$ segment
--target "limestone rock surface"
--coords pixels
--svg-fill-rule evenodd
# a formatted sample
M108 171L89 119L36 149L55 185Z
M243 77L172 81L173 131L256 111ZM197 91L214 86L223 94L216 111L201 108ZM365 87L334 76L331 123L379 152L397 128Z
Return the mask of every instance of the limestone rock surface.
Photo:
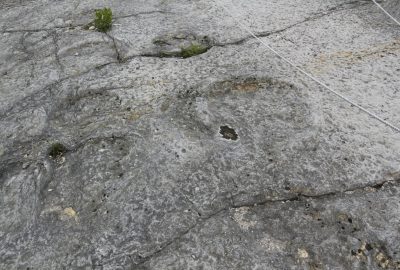
M370 0L283 0L277 1L239 0L1 0L0 5L0 239L0 270L96 269L101 270L148 269L400 269L400 134L331 93L275 55L236 23L235 19L240 21L266 43L327 85L393 124L400 126L400 28ZM106 33L89 29L95 10L110 6L114 15L112 30ZM395 0L379 1L390 13L399 18L400 2ZM195 44L204 47L202 53L183 59L181 50Z

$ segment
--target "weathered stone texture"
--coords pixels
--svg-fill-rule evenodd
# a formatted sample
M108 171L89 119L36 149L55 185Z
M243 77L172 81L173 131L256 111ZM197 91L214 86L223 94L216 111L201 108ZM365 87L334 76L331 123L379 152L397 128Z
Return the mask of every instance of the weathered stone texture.
M370 1L332 0L235 1L131 0L111 1L46 0L30 1L4 0L0 3L0 192L0 269L351 269L400 269L400 135L327 91L262 46L221 9L221 4L231 11L264 41L325 83L396 125L400 125L400 39L400 29ZM115 17L111 31L103 33L87 29L95 10L106 6L112 8ZM192 44L199 44L207 49L201 54L183 60L179 51ZM398 17L399 3L393 0L381 4ZM60 143L66 147L58 152L56 143Z

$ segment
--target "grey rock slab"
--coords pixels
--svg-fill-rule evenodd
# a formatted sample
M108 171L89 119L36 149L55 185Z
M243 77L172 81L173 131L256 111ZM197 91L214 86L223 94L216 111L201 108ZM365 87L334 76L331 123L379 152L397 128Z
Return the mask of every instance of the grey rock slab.
M1 62L0 66L1 70L0 88L2 97L0 101L0 112L3 113L12 106L15 102L31 95L51 84L59 80L60 74L57 63L55 47L53 37L46 31L29 33L3 33L1 43L2 51L1 56Z
M288 201L280 202L271 202L265 205L245 206L228 209L217 214L203 219L189 231L179 237L170 245L151 257L137 269L302 269L397 269L399 265L399 236L398 232L399 212L399 187L389 185L380 190L359 190L349 193L317 198L304 199L299 202ZM380 202L380 197L386 197L385 203Z
M101 66L108 63L117 61L117 53L114 46L113 40L105 34L93 31L72 30L68 31L63 31L57 34L57 49L58 47L57 55L63 74L65 77L81 74L98 66Z
M400 154L399 134L322 89L318 84L299 73L236 26L234 21L213 1L57 1L58 6L51 1L7 1L0 5L5 15L2 19L0 101L0 269L319 269L373 269L398 267L398 194ZM231 9L261 37L310 72L374 110L383 110L383 116L397 121L397 29L381 17L378 9L369 2L342 1L309 3L305 1L233 2L219 1ZM85 30L83 26L92 20L94 9L109 6L114 10L114 26L108 34ZM164 59L162 52L175 53L193 41L208 46L205 53L184 59L176 55ZM64 144L66 151L57 156L49 154L57 143ZM370 26L368 21L377 19L380 23Z
M399 2L397 1L388 0L384 1L379 1L378 3L392 16L398 21L399 21L400 17L400 9ZM386 19L386 20L390 20L387 16ZM381 15L385 16L387 15L383 14ZM393 24L393 21L392 22Z
M324 20L318 20L307 22L306 27L301 31L302 26L297 26L275 35L263 39L281 53L322 81L329 84L333 88L386 119L390 119L397 126L400 122L396 96L398 92L399 84L397 76L391 76L393 71L397 72L399 68L397 59L399 54L399 42L398 37L400 28L389 24L377 24L380 12L375 5L369 5L361 8L353 9L350 14L347 10L332 14ZM328 28L331 35L324 35Z
M288 11L293 4L289 1L283 3L282 1L266 4L255 1L250 1L247 5L232 3L229 1L220 1L217 3L210 1L201 2L197 1L176 1L172 2L165 2L164 13L160 14L155 13L136 16L123 17L117 20L117 26L113 28L111 33L116 39L119 46L124 53L123 58L128 58L136 55L145 54L157 54L158 50L156 41L163 35L175 36L183 33L192 31L192 34L196 36L204 36L208 38L217 46L222 46L225 44L236 43L240 42L249 37L249 34L237 26L235 20L228 15L221 6L223 6L230 10L235 14L237 19L242 20L252 25L252 29L258 34L263 35L267 35L273 32L282 30L310 19L326 12L333 12L337 9L348 4L350 5L354 2L346 1L335 1L335 3L321 3L317 5L312 5L305 1L300 3L296 3L297 11L294 13ZM251 13L251 21L248 20L248 12ZM221 18L224 18L224 23L221 23ZM180 49L181 45L176 48Z

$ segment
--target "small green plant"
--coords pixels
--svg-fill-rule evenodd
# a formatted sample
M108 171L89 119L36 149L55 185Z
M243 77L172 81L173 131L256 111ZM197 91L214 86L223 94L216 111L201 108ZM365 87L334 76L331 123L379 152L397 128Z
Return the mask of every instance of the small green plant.
M68 150L64 145L58 142L57 143L53 143L50 147L48 151L48 155L52 158L58 158L64 155Z
M105 9L96 10L95 16L94 25L99 31L104 32L109 31L107 30L111 29L112 23L112 10L109 8L103 8Z
M184 48L181 48L181 55L183 58L187 58L204 53L209 49L206 46L198 44L193 44L189 46Z

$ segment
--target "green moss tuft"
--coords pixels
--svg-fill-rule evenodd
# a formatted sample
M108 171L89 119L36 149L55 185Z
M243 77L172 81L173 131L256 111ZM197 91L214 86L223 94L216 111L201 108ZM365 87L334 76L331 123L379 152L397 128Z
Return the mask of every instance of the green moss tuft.
M181 48L181 55L183 58L187 58L204 53L209 49L206 46L198 44L193 44L188 47L184 48Z
M107 32L112 26L112 10L109 8L103 8L105 9L96 10L94 24L96 28L97 29L102 32Z

